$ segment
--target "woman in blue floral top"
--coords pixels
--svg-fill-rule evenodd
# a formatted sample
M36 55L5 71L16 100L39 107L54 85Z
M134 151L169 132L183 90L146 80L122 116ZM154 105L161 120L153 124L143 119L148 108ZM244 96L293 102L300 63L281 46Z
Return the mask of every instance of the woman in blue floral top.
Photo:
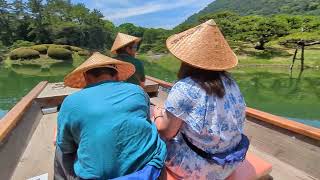
M236 57L220 32L213 20L210 21L171 37L167 41L167 46L171 53L181 60L182 62L178 76L179 80L172 88L166 101L163 109L159 107L155 108L154 113L154 121L162 138L167 140L168 155L166 162L167 171L178 179L206 179L211 180L227 178L233 171L245 155L248 146L239 158L229 158L232 153L242 144L243 138L243 127L245 119L245 114L246 104L237 84L226 71L236 66L238 62ZM220 161L212 160L220 156Z

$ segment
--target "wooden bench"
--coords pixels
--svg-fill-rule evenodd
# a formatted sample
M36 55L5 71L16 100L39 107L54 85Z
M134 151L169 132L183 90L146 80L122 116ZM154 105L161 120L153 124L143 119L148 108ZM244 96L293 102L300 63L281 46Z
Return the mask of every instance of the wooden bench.
M272 169L272 165L258 157L253 154L249 152L248 151L246 158L246 160L241 163L237 168L226 180L252 180L261 179L268 176ZM164 178L166 180L179 180L173 176L169 171L166 171L166 175L165 173Z

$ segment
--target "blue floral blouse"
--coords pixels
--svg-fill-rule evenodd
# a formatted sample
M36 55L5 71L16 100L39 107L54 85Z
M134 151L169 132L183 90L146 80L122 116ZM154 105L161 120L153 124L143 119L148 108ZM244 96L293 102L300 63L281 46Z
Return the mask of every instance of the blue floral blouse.
M180 131L185 134L190 142L202 150L212 154L226 151L237 146L241 139L245 118L245 112L246 104L237 84L233 79L224 77L222 79L226 93L224 97L220 98L215 95L209 95L194 81L189 77L179 81L173 86L165 103L165 109L176 117L184 121ZM176 137L167 143L168 153L166 164L169 169L177 175L186 179L225 179L234 169L236 164L227 165L223 167L208 161L199 156L188 147L182 138L180 132Z

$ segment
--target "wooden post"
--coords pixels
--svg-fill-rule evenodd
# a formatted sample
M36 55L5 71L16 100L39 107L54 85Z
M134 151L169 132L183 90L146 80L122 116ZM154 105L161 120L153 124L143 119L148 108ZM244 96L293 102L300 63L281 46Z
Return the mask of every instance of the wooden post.
M304 69L304 53L305 47L304 43L301 47L302 50L301 55L301 73Z
M294 54L291 66L290 65L291 72L292 74L292 71L296 58L299 46L297 46Z

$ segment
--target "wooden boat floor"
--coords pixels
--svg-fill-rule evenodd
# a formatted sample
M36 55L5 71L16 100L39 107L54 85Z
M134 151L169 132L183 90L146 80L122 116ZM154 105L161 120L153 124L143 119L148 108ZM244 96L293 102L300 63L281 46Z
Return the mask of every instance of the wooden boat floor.
M53 164L55 147L53 145L54 128L56 127L57 113L52 114L44 115L40 122L31 139L24 153L21 158L19 163L12 177L13 180L23 180L44 174L48 173L49 180L53 179ZM254 147L251 146L250 151L261 158L265 160L273 165L273 169L270 175L275 179L279 179L284 180L288 179L293 180L312 180L317 179L310 176L304 172L267 154L258 150Z
M19 163L16 168L12 177L12 180L25 180L37 176L48 173L49 179L53 179L53 164L55 148L53 144L54 129L56 125L57 113L52 114L44 115L40 121L26 149L21 158Z

